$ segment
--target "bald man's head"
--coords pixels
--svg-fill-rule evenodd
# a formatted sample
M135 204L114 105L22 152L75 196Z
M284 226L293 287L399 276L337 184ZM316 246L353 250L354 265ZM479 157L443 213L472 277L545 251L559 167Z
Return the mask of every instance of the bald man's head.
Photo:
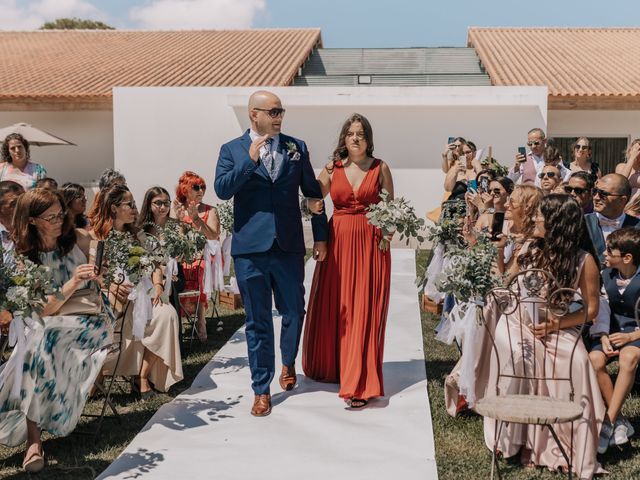
M269 134L271 136L279 134L281 129L282 120L284 113L279 97L271 92L264 90L260 90L253 93L250 97L248 103L248 111L252 129L257 133L261 135Z

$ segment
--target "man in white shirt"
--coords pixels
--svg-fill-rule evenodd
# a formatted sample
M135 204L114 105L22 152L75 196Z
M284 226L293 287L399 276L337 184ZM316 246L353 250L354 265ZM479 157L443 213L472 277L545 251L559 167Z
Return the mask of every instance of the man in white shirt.
M515 158L515 164L508 174L509 178L517 184L529 183L534 183L535 186L540 187L540 180L539 175L542 171L545 165L557 165L559 169L563 181L567 181L571 174L570 170L565 167L559 159L550 158L545 162L545 151L547 147L547 139L543 130L539 128L534 128L528 132L528 136L527 145L529 149L528 153L525 155L518 153Z

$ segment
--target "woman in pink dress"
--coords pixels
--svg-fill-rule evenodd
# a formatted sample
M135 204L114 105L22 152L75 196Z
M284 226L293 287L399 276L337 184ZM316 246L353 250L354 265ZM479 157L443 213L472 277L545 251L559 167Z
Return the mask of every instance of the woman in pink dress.
M530 344L530 348L523 347L524 352L533 352L533 343L537 342L535 353L517 360L542 369L543 342L558 347L548 349L545 361L548 368L555 368L557 377L566 376L559 370L571 362L575 400L583 406L583 417L574 422L573 441L573 469L580 478L589 478L603 471L596 458L599 430L605 415L605 406L599 389L595 372L591 364L584 344L579 339L571 360L573 348L580 333L578 327L584 319L584 310L559 317L548 313L546 324L541 323L528 329L521 329L518 308L514 314L500 316L495 329L495 341L499 352L509 352L511 348L509 338L520 338L520 332L525 333L521 341ZM535 218L534 239L523 246L510 271L511 275L532 268L539 268L551 273L562 287L580 290L587 313L587 321L594 319L598 312L599 280L599 265L585 226L581 207L567 195L551 194L542 199L540 209ZM497 440L497 448L506 458L519 454L524 465L545 466L552 470L567 469L567 465L548 429L542 426L505 423ZM499 386L502 393L530 393L530 385L518 379L508 379L503 377ZM546 382L542 389L553 397L569 399L567 382ZM564 447L568 451L571 438L571 422L553 426ZM492 390L496 380L496 364L494 358L478 376L488 378L487 386ZM495 420L484 418L485 442L491 450L494 446ZM508 354L502 353L500 367L504 373L513 372L514 367Z

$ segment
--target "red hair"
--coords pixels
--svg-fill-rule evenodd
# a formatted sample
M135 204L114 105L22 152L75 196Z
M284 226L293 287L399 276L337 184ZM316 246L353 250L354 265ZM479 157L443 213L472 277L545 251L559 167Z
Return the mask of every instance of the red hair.
M181 204L185 204L187 200L187 192L191 190L194 185L198 185L206 187L206 183L204 179L195 173L190 171L185 171L182 175L179 180L178 186L176 188L176 198Z

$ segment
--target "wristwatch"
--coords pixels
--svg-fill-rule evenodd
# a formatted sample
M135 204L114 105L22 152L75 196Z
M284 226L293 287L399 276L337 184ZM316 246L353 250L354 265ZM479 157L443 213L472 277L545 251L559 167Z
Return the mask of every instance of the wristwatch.
M493 214L495 213L495 208L491 207L486 209L486 213Z

